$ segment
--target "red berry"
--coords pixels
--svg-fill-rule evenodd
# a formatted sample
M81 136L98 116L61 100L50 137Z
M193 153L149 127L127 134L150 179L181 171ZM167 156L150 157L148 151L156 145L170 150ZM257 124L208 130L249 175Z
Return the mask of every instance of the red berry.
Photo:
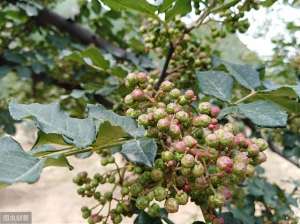
M217 117L220 112L220 108L217 106L212 106L211 109L210 113L212 117Z
M173 145L175 150L178 152L184 153L185 151L186 153L187 148L186 144L182 141L177 141L179 142L174 143L174 145Z
M132 91L131 95L133 99L134 100L135 100L139 101L144 99L145 97L145 96L144 92L140 89L136 89Z
M191 187L190 184L186 183L183 187L183 191L188 193L189 192L191 191Z
M185 95L186 99L191 100L195 100L196 98L196 97L193 90L187 90L185 93Z
M198 143L196 139L189 135L187 137L186 135L183 139L183 140L186 145L187 146L191 148L192 147L196 145L198 144L196 143Z
M227 173L231 173L233 168L233 163L232 159L227 156L222 156L217 159L217 167L226 172Z
M157 124L158 129L164 131L168 130L170 125L170 120L167 118L163 118L159 120Z

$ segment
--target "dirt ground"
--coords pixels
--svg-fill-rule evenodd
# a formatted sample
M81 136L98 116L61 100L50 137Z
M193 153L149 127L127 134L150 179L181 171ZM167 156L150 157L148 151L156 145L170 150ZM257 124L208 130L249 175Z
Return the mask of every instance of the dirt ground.
M66 168L51 167L44 169L40 179L36 184L32 185L20 183L0 190L0 212L22 211L28 211L32 213L33 224L79 224L84 222L80 214L80 209L82 205L87 204L92 205L93 201L86 200L79 197L76 193L76 188L72 181L73 176L78 172L85 170L94 173L101 167L97 156L93 156L84 160L71 158L71 164L76 168L70 171ZM277 155L269 151L268 153L268 160L263 166L266 170L266 174L269 180L278 184L288 190L292 187L287 181L296 180L300 180L300 170ZM180 212L170 216L170 219L179 224L183 224L190 223L194 220L201 218L201 210L192 204L180 208ZM19 127L16 138L27 150L32 144L33 135L26 126ZM126 219L121 223L127 224L132 223L130 219ZM299 208L295 208L300 216L300 212Z

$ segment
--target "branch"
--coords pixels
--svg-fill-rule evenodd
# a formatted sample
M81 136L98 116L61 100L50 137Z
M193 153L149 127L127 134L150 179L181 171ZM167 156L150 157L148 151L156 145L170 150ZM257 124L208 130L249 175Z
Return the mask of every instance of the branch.
M166 58L164 65L162 70L158 81L155 86L156 91L158 89L159 89L160 86L163 81L164 81L168 74L167 71L169 64L175 49L172 43L170 41L170 44Z
M37 25L42 26L52 25L62 32L68 32L71 37L75 38L84 44L93 44L98 47L101 48L117 57L117 58L127 60L132 60L135 56L131 53L123 49L113 45L104 39L91 32L90 30L81 26L81 25L63 17L58 14L47 9L43 9L39 11L37 16L32 18L36 19L35 20Z

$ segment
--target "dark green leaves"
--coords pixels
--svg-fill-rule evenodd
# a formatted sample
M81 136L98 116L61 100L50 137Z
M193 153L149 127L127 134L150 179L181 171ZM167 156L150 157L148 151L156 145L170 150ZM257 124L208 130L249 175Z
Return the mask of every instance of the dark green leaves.
M85 147L91 145L94 140L96 135L96 131L95 126L92 119L82 119L72 118L68 116L65 112L61 110L59 104L55 103L44 105L35 103L27 105L23 104L19 104L12 102L9 106L9 110L11 114L14 119L19 120L26 118L31 118L36 121L37 127L45 133L51 134L59 134L63 135L68 142L73 144L79 147Z
M23 182L32 183L38 180L41 172L44 165L44 160L36 158L29 154L24 151L19 144L10 137L5 137L0 139L0 182L6 184L10 184L18 182Z
M208 71L204 72L199 72L197 73L198 85L200 89L200 91L204 93L205 94L213 96L220 99L224 101L229 101L231 98L233 82L233 80L230 76L223 72L219 71Z
M259 76L259 74L251 65L243 64L244 65L230 63L228 62L224 62L224 64L229 72L240 84L246 88L251 90L256 88L260 86L261 84Z
M175 17L176 15L180 15L183 16L187 14L192 10L191 1L192 0L175 0L175 3L173 7L170 7L170 9L166 11L166 19L170 20L171 19Z
M154 140L152 139L144 138L140 138L142 139L137 139L131 140L123 144L121 152L126 158L132 162L145 165L151 167L152 167L156 154L157 150L157 146Z
M112 9L118 11L125 10L129 10L127 9L133 10L150 15L154 15L154 14L157 9L154 5L152 5L145 0L139 0L138 2L134 0L101 0L102 4L103 3Z
M134 137L140 137L144 136L145 132L144 128L140 127L138 127L134 119L133 119L129 117L121 116L117 114L110 110L105 109L102 105L88 105L88 116L97 120L101 123L102 122L107 121L111 123L111 124L115 126L119 126L127 133Z
M255 101L255 102L247 104L241 104L237 106L227 108L226 107L224 111L222 111L219 117L220 118L227 115L227 114L234 113L240 114L248 118L255 124L259 126L266 127L282 127L286 126L287 122L287 114L282 108L275 104L271 102L267 101Z
M64 58L78 62L83 63L85 63L90 66L98 70L104 70L109 68L109 61L105 59L99 49L94 47L90 47L80 52L78 51L76 51L65 55Z

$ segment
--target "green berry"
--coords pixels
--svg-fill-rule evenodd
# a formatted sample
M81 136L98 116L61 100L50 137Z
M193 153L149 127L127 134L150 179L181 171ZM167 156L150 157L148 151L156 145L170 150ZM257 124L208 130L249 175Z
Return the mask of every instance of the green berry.
M163 82L162 81L160 88L162 91L168 91L172 90L172 89L174 86L175 85L171 82L167 80Z
M177 115L175 115L178 120L182 122L188 122L189 120L189 116L187 112L183 111L180 111L175 114Z
M187 193L183 192L179 192L177 193L175 198L178 204L181 205L186 205L188 201L188 197Z
M122 196L128 195L129 193L129 188L124 186L124 187L121 188L121 192Z
M193 167L192 171L192 175L195 177L199 177L203 175L205 170L204 171L204 166L200 163L198 164L197 164Z
M210 114L211 108L211 104L208 102L203 102L199 104L198 107L199 112L203 114Z
M186 156L185 154L181 160L181 165L184 167L189 168L193 167L195 163L195 159L193 155L189 154L186 154Z
M162 159L165 161L169 161L174 159L174 156L172 152L170 151L163 151L161 155Z
M148 214L152 217L156 217L160 216L160 206L156 203L155 203L151 205L148 210Z
M149 125L149 116L146 114L141 114L138 118L138 122L140 125L147 126Z
M178 211L179 207L178 203L177 203L176 199L172 198L168 198L166 201L164 206L168 213L174 213Z
M165 200L167 196L167 192L166 189L160 186L159 186L155 188L154 189L154 196L155 200L160 201L161 201Z
M139 183L135 183L131 186L130 191L133 196L138 196L143 190L143 186Z
M181 95L181 91L179 89L175 88L176 89L172 89L169 94L171 98L176 99Z
M137 198L136 203L136 207L141 210L143 210L148 207L149 203L149 199L145 196L141 196Z
M163 171L159 169L153 169L151 172L151 176L152 180L157 182L158 181L162 180L163 178Z

